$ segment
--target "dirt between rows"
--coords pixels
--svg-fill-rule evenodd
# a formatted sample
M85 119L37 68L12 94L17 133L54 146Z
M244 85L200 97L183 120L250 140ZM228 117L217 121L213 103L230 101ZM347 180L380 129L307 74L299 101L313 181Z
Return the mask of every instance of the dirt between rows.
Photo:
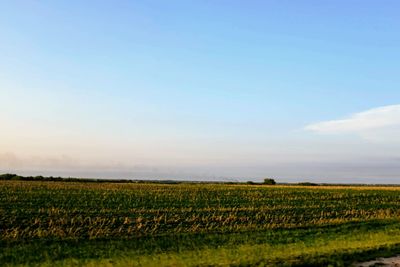
M375 260L370 261L366 262L362 262L356 263L352 266L357 267L375 267L379 266L394 267L400 267L400 254L399 256L384 258L378 258Z

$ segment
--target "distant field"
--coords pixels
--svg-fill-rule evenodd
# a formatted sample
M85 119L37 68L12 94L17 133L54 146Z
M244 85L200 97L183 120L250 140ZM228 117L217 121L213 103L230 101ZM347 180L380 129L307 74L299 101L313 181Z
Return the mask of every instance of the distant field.
M368 259L378 255L390 255L400 252L400 187L321 187L200 184L179 184L89 183L49 181L0 181L0 265L6 266L23 265L63 266L76 265L99 266L208 266L212 265L255 266L319 266L323 265L346 266L355 260Z

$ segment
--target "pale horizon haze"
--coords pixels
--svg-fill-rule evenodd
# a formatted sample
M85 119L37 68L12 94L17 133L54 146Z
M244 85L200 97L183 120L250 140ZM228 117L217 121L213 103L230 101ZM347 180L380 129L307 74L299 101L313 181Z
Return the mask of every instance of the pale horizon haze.
M17 0L0 2L0 173L106 178L241 181L260 181L267 176L283 182L378 183L400 183L400 2L392 0L376 1L347 0L327 1L206 1L80 1Z

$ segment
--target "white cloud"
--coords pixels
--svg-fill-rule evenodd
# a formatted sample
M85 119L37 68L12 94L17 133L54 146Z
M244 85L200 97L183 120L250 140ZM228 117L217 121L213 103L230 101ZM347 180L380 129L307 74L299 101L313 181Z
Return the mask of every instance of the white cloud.
M392 140L400 141L400 105L392 105L371 109L366 111L353 114L347 118L335 120L321 122L309 125L305 127L306 130L318 133L327 134L356 134L366 139L378 141L394 141Z

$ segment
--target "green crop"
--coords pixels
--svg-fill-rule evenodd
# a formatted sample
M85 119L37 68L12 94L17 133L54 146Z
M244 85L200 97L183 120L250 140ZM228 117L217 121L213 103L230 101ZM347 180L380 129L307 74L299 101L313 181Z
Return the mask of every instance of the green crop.
M357 253L374 250L388 245L396 247L400 240L400 189L395 187L311 187L208 184L182 184L164 185L160 184L56 182L46 181L0 181L0 244L3 249L0 255L0 262L7 264L73 264L74 260L81 264L97 264L110 265L109 260L122 265L137 265L138 259L145 265L192 265L268 264L267 250L271 265L278 265L287 262L297 264L300 257L300 262L314 262L309 256L318 254L318 250L323 254L340 255L346 252ZM286 261L284 255L285 247L291 250ZM362 246L358 239L363 239L368 246Z

